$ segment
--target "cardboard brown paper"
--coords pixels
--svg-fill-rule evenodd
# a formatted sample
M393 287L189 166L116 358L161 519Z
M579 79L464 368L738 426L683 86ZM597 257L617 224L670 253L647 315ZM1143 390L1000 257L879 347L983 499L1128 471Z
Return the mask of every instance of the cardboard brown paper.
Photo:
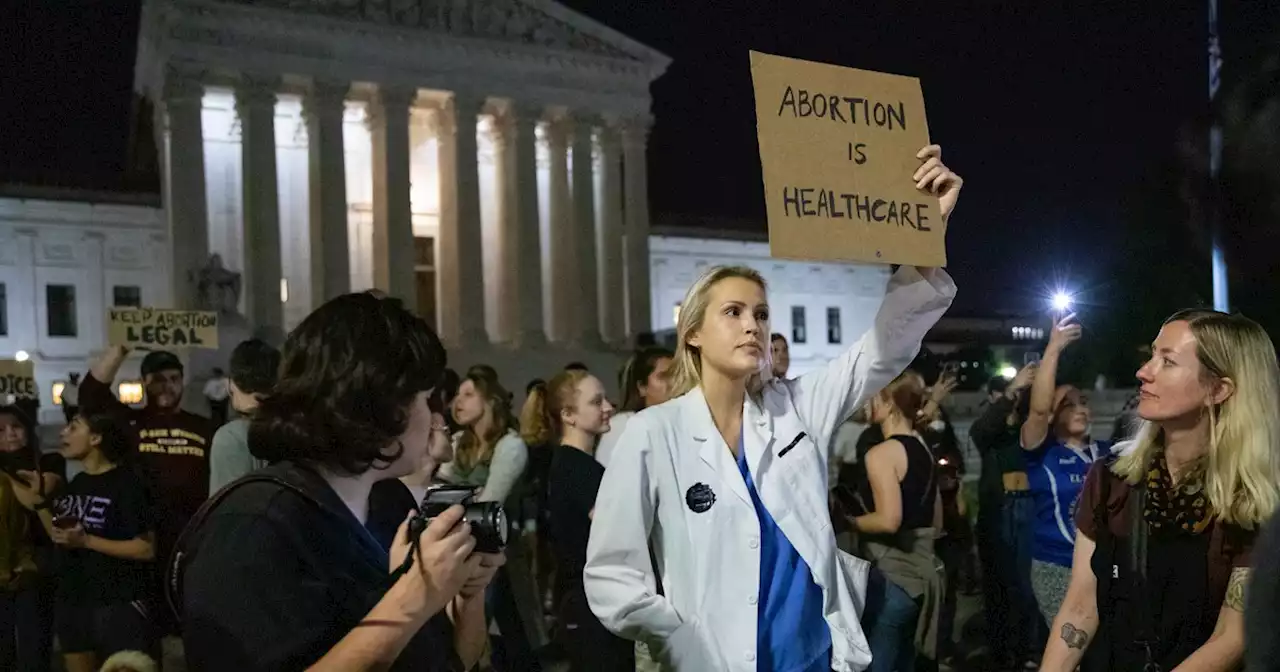
M108 340L109 345L123 345L131 348L150 349L195 348L218 349L218 316L217 312L142 308L113 309L109 311Z
M766 199L771 255L784 258L829 261L861 261L935 267L945 266L945 229L936 197L916 189L911 177L921 163L916 154L930 143L922 93L918 79L751 52L750 56L755 95L759 143Z
M34 373L34 363L30 360L23 361L9 360L0 360L0 397L11 395L19 399L26 398L31 399L38 398L38 389L36 385Z

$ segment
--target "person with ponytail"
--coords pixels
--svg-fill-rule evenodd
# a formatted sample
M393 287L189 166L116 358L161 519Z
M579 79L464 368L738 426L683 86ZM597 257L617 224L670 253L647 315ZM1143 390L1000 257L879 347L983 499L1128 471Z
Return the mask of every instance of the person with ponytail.
M619 375L619 381L622 397L620 411L611 418L611 430L600 438L594 457L607 468L610 457L629 419L645 408L665 402L669 397L669 387L667 375L672 359L672 352L665 348L653 346L636 351L627 361Z
M644 643L663 668L689 672L769 670L847 672L866 668L872 657L858 619L866 596L868 563L838 551L828 508L828 467L833 433L854 411L901 373L919 352L923 337L949 307L956 286L942 269L902 266L892 276L870 330L844 353L819 368L793 379L773 379L769 359L770 313L765 280L754 268L721 266L708 269L688 290L678 319L676 348L669 376L672 401L645 409L631 419L612 456L597 498L584 578L591 609L611 632ZM941 163L939 147L922 148L912 184L938 199L939 223L946 222L958 198L962 180Z
M585 594L583 575L589 537L593 522L593 510L605 468L592 456L598 438L609 430L613 410L600 380L584 370L566 369L544 384L533 389L526 407L537 419L540 431L549 432L558 443L554 448L548 478L548 518L551 542L556 562L556 611L565 636L572 672L635 672L633 644L610 633L590 611Z
M928 658L936 658L939 609L943 593L934 544L942 525L937 459L921 435L932 419L924 411L928 398L922 376L908 369L868 402L867 417L887 437L865 453L863 477L857 479L858 498L866 507L859 515L849 516L850 525L858 532L862 554L878 571L872 573L863 620L873 657L871 672L909 672L914 669L917 650Z

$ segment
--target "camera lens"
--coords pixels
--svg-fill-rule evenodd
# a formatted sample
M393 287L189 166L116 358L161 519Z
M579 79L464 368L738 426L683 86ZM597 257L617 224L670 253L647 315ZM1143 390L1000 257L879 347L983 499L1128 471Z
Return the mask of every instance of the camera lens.
M507 517L504 510L498 502L480 502L469 504L466 509L465 520L471 524L472 533L476 541L476 550L485 553L495 553L503 550L508 540Z

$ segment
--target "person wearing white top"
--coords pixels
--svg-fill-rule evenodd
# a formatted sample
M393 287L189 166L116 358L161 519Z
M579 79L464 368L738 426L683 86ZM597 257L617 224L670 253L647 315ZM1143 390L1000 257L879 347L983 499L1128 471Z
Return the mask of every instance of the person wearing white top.
M669 387L666 375L672 360L672 352L664 348L652 346L637 350L627 361L619 375L619 382L622 395L620 411L612 416L610 430L599 438L594 458L605 467L629 419L644 408L662 403L669 399Z
M511 410L510 395L495 379L485 374L472 371L462 382L452 403L452 418L464 428L454 436L455 458L441 466L435 476L436 480L457 485L473 485L481 489L476 501L504 502L525 470L528 460L528 448L515 430L516 422Z
M511 405L511 395L499 382L496 371L486 365L476 365L468 370L451 405L453 420L463 428L454 435L454 459L438 467L434 480L457 485L470 485L478 488L477 501L507 503L517 489L528 463L528 448L517 432ZM488 611L497 629L493 640L495 659L514 669L539 669L535 652L546 640L538 596L522 541L513 534L505 551L508 563L495 578L487 596Z
M866 590L868 563L837 550L828 508L827 467L832 434L850 414L909 365L927 332L950 305L956 288L943 270L902 267L893 276L872 328L848 351L822 368L793 380L772 380L768 356L769 320L763 277L748 267L717 267L707 272L688 290L677 326L677 347L671 373L672 401L646 409L631 419L611 459L596 500L583 580L590 607L605 627L621 636L644 642L663 669L682 671L831 670L850 672L867 668L872 658L859 621ZM940 150L935 145L919 152L922 165L912 180L938 197L944 223L957 201L962 180L941 163Z

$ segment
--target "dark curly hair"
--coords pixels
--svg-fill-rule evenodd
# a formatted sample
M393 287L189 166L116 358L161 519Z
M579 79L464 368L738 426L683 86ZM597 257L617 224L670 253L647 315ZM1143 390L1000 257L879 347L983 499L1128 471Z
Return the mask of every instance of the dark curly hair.
M385 468L400 457L404 447L390 447L407 428L410 404L418 393L434 389L441 381L446 365L446 352L435 333L423 320L406 309L400 300L366 292L343 295L323 304L292 331L283 345L278 379L270 395L261 404L248 430L250 450L255 457L271 462L290 460L322 465L356 476L373 468Z
M133 454L132 444L128 433L122 420L118 415L110 413L81 413L76 417L85 424L90 434L98 436L100 440L99 449L103 456L108 462L118 465L131 459Z

